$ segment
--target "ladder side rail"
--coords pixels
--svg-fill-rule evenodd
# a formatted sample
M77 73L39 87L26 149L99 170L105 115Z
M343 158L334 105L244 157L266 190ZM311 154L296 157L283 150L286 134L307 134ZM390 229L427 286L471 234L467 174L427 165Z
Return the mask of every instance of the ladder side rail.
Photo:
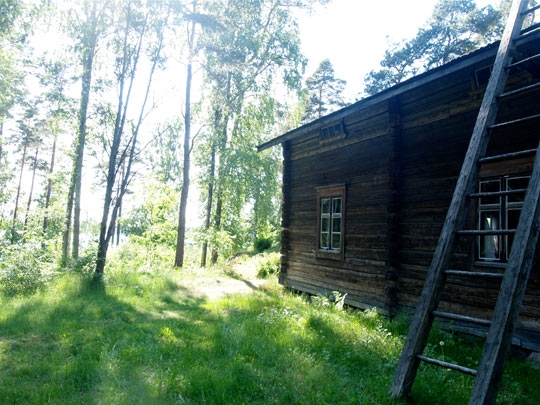
M520 14L528 2L524 0L514 0L503 36L501 40L493 68L491 77L488 83L465 158L441 233L424 285L396 370L392 386L389 391L389 395L394 398L399 398L408 394L412 387L420 362L418 358L426 344L433 321L433 316L432 312L438 304L445 276L444 271L450 260L455 242L456 230L461 228L465 221L467 200L466 195L471 193L475 186L479 168L478 160L485 155L489 138L488 128L494 124L498 108L497 95L501 93L508 77L506 66L510 60L510 54L514 40L519 34L523 20Z
M502 375L507 354L510 348L513 331L518 318L525 292L530 271L534 258L540 225L540 143L535 160L528 190L524 201L516 234L511 250L507 267L501 285L492 320L480 362L477 375L469 404L494 404Z

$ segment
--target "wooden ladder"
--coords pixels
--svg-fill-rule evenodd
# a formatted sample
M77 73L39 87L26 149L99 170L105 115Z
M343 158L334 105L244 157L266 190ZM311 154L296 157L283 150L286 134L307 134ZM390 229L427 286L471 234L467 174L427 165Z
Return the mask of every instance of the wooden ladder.
M495 403L506 357L510 347L513 330L518 317L535 251L540 224L540 148L497 156L485 157L492 129L523 123L528 120L539 119L540 115L529 116L495 125L499 101L505 98L540 87L540 83L509 92L504 92L510 69L532 59L540 58L540 54L512 64L512 54L515 48L517 39L529 33L532 29L522 30L526 16L540 8L536 6L529 8L529 0L514 0L485 93L461 171L425 282L396 371L389 395L395 398L406 396L410 391L421 361L455 370L476 377L469 404L490 404ZM485 193L473 193L478 181L479 168L482 163L526 155L536 154L531 177L526 192L517 230L463 230L470 200L475 198L505 196L511 192ZM435 316L454 321L472 322L489 328L482 356L477 370L422 356ZM492 320L486 320L437 310L447 275L466 277L503 277ZM474 272L449 269L458 236L507 235L515 232L510 255L504 273Z

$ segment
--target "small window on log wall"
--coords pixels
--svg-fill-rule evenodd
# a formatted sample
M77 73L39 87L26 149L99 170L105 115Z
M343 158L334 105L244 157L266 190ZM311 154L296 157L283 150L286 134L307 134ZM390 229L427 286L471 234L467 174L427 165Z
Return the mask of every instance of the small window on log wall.
M488 84L493 66L491 66L493 65L482 68L481 68L475 71L475 75L477 88L484 87Z
M317 257L340 260L344 260L344 252L345 204L345 185L334 185L336 186L323 187L317 188Z
M479 189L481 193L496 193L512 191L516 194L503 195L491 194L493 195L480 198L478 206L478 230L511 230L517 228L525 194L522 190L526 189L530 178L529 176L503 176L503 177L481 180L479 183ZM485 262L495 262L504 263L508 261L509 256L514 237L512 233L511 235L492 235L480 236L477 238L478 260Z
M333 125L321 128L320 135L320 141L323 142L341 138L345 136L344 128L343 123L338 123Z

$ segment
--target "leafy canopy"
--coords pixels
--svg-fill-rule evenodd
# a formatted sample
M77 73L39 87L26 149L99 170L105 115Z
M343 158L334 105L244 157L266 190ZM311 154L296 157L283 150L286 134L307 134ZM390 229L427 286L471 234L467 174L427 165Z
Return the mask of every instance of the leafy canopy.
M434 9L432 15L424 27L420 28L416 36L408 41L391 44L380 63L382 69L370 71L365 79L365 91L366 95L372 95L401 82L409 77L435 67L439 66L489 43L500 37L504 28L504 17L510 1L506 0L502 1L500 7L496 9L489 5L479 9L473 0L439 0Z

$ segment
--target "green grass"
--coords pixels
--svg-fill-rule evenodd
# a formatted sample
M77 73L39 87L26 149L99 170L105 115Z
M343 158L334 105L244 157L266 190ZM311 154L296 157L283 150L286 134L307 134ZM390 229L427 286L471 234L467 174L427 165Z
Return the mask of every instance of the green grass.
M274 283L268 288L250 295L229 297L214 301L204 300L179 287L178 280L182 273L162 269L156 272L128 270L123 266L108 271L103 288L93 287L83 275L71 273L60 275L47 287L28 297L0 297L0 404L82 404L267 404L391 404L387 396L406 331L404 321L390 321L372 311L339 310L329 299L312 299L288 293ZM454 404L467 403L473 379L443 369L421 366L410 400L418 404ZM508 364L499 398L501 403L540 404L539 371L514 356ZM474 341L437 332L431 339L428 351L441 358L472 363L481 350Z

